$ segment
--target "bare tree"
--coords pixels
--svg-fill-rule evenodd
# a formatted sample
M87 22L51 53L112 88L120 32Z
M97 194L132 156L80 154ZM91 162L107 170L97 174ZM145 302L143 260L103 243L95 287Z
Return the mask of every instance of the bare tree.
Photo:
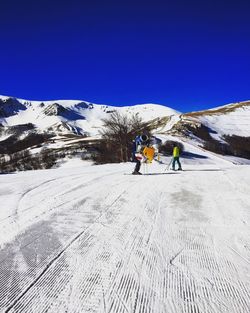
M130 116L122 114L115 110L108 118L103 119L103 129L101 133L103 141L102 148L100 152L103 158L110 162L127 162L130 158L132 151L132 143L135 136L141 133L147 133L149 136L149 131L148 127L144 124L138 114Z

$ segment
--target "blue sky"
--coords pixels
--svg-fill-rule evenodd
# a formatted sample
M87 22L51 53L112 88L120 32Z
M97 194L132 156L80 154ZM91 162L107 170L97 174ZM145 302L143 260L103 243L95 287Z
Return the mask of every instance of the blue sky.
M75 1L47 1L8 0L0 2L0 41L1 45L0 60L0 94L35 100L66 99L78 99L118 106L149 102L163 104L184 112L209 108L227 103L241 101L250 99L250 25L249 16L250 2L241 0L235 1L201 1L166 1L118 1Z

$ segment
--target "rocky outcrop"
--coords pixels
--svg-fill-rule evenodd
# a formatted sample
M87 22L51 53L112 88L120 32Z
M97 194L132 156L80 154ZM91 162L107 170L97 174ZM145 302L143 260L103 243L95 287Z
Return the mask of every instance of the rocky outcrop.
M85 119L85 117L79 114L75 111L71 109L66 108L61 105L57 103L54 103L48 106L43 110L43 114L44 114L47 116L59 116L65 119L70 121L81 120Z
M27 107L14 98L8 98L4 100L0 99L0 117L4 118L12 116L16 114L20 111L28 109L27 108Z

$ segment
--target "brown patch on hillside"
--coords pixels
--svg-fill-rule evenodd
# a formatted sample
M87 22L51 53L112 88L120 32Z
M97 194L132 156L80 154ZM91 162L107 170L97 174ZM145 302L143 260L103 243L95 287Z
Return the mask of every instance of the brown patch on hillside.
M158 117L147 122L142 123L146 126L144 127L146 127L151 131L158 129L160 133L159 127L163 129L171 119L171 116L165 116L163 117Z

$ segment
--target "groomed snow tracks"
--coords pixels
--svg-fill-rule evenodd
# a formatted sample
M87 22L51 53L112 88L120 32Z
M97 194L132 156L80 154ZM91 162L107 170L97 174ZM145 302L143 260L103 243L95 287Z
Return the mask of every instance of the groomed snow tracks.
M40 191L48 194L47 208L51 211L47 218L37 222L2 250L0 256L0 306L3 312L105 312L120 313L124 312L139 313L181 312L190 313L245 313L250 311L250 267L249 232L248 195L241 192L232 179L221 172L201 172L188 172L177 175L148 176L144 177L114 174L91 177L84 184L81 177L75 177L73 182L66 180L62 182L63 190L59 188L52 203L49 199L51 187L45 190L43 185ZM39 194L30 192L20 206L23 209L27 208L26 203L34 203ZM234 201L239 205L235 211L228 201ZM40 205L39 212L45 212L46 205Z

